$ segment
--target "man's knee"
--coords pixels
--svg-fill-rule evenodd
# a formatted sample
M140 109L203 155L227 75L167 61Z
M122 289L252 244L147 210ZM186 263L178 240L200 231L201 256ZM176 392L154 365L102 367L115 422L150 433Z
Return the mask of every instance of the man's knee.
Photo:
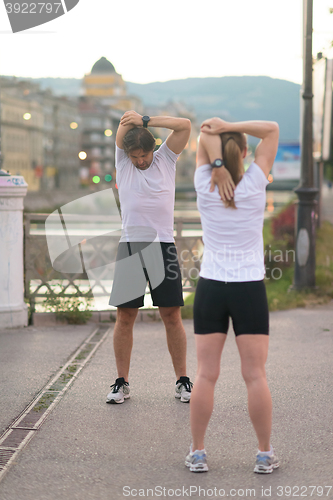
M133 324L136 318L138 312L138 308L124 308L118 307L117 310L117 322L123 324Z
M180 307L160 307L159 309L160 315L164 323L171 324L176 324L180 322L181 318Z

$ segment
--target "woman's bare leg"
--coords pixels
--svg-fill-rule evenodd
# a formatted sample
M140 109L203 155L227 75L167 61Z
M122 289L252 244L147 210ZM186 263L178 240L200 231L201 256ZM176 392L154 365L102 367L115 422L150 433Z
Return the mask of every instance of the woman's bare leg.
M272 420L272 401L266 378L265 365L267 359L269 338L268 335L256 334L244 334L236 337L237 344L241 359L242 374L247 387L248 395L248 408L250 417L258 439L258 447L260 451L270 451L270 440Z
M197 374L191 396L190 411L190 415L192 438L192 444L193 450L200 450L204 448L204 436L213 410L214 398L214 388L220 372L220 361L223 348L227 335L220 333L211 333L213 334L195 335L198 363Z

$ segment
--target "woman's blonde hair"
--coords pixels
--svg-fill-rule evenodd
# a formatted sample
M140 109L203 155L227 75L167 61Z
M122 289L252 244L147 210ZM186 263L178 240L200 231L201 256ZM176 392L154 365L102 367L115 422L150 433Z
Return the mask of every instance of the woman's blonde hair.
M242 177L244 172L243 161L243 153L247 146L247 140L245 134L237 132L225 132L220 135L222 142L222 156L224 163L225 167L229 172L234 182L235 186L239 183ZM233 199L231 200L226 200L224 203L226 207L237 208Z

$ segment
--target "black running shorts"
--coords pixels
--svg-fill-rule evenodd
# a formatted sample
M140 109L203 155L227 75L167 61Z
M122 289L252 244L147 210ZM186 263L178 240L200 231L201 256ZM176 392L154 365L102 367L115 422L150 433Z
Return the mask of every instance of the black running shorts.
M243 334L269 334L269 316L266 292L264 281L238 282L225 282L208 279L200 277L197 285L194 303L194 330L196 334L223 333L227 333L229 325L229 318L231 318L236 336Z
M120 304L113 302L113 298L118 287L124 287L124 280L120 273L116 272L110 299L110 305L127 308L139 308L144 306L144 299L145 289L148 283L152 299L153 305L161 307L175 307L184 305L182 289L182 281L181 272L178 260L177 251L176 247L174 243L143 243L139 242L133 243L124 243L120 242L118 247L117 260L121 260L134 253L139 253L149 245L159 245L162 252L164 268L164 278L162 282L154 288L151 285L151 281L144 262L141 257L141 265L147 282L143 283L141 294L136 298Z

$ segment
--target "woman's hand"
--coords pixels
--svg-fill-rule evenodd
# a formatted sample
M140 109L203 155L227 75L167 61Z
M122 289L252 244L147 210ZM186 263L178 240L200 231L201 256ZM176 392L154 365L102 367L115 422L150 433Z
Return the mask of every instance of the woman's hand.
M222 201L230 200L233 198L234 194L235 185L229 172L223 165L222 167L218 168L213 168L212 171L210 192L214 192L215 186L218 186L218 190Z
M203 132L209 134L221 134L221 133L230 131L230 123L223 120L217 117L213 117L215 118L208 119L203 122L201 126L201 132Z

